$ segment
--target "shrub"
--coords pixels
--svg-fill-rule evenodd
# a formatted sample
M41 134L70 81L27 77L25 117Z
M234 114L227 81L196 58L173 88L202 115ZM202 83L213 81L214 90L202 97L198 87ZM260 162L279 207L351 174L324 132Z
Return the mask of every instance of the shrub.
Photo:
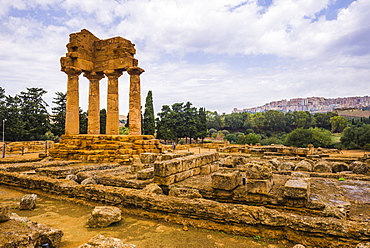
M319 128L308 128L310 129L297 128L297 129L287 135L284 142L285 145L299 147L306 147L310 144L312 144L316 147L329 147L333 143L331 135L331 132L327 130Z

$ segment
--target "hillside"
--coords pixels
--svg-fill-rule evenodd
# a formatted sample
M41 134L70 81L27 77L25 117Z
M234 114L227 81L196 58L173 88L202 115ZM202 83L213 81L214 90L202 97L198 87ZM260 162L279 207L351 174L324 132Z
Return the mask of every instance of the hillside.
M369 117L370 115L370 111L364 111L356 109L357 110L349 110L337 111L338 115L345 117L358 117L356 118L365 117Z

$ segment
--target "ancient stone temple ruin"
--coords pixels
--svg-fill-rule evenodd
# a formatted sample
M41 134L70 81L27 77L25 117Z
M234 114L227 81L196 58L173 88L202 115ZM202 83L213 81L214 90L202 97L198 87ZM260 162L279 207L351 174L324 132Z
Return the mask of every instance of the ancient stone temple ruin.
M135 50L135 45L128 40L121 37L117 37L101 40L85 29L80 32L70 34L70 40L67 46L68 51L65 57L61 57L61 70L68 75L67 86L66 123L66 132L61 141L51 152L51 156L57 159L80 159L90 161L112 161L116 159L127 159L133 154L138 154L144 151L159 152L159 143L150 136L141 136L141 108L140 75L144 70L138 66L138 60L134 58ZM130 76L129 111L130 120L129 125L130 137L119 137L119 96L118 92L119 78L126 71ZM88 135L79 135L79 77L82 73L89 81L88 116ZM100 79L108 77L107 100L106 135L100 135Z

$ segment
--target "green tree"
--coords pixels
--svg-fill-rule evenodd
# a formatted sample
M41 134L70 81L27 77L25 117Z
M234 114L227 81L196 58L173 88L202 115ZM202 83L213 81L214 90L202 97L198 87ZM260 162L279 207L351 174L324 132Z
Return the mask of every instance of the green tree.
M306 128L306 129L311 127L315 124L313 116L307 111L295 111L294 113L293 111L294 120L293 125L294 123L295 128Z
M335 117L331 117L329 121L330 121L331 126L331 130L334 134L334 132L341 133L347 126L347 119L345 117L339 116L333 116Z
M188 102L183 106L183 112L182 110L183 116L183 123L180 124L184 126L185 131L184 132L184 136L181 137L190 138L190 143L192 143L192 139L194 139L198 137L198 126L200 121L198 111L196 107L192 107L192 103Z
M244 125L246 113L232 113L225 116L225 129L226 129L232 132L235 131L239 131L243 130L244 132Z
M295 129L292 133L287 134L286 138L284 142L285 145L299 147L306 147L310 144L312 144L316 147L329 147L333 143L331 135L331 132L325 129L317 128L312 128L312 127L308 129L299 128Z
M325 113L318 113L314 114L314 117L316 121L316 125L314 126L321 128L328 129L326 130L331 130L331 127L330 118L339 115L336 113L332 112L329 112Z
M360 127L348 127L344 129L343 134L341 138L341 142L345 147L349 149L353 149L366 148L370 146L370 125L366 124Z
M101 109L100 112L100 134L106 134L106 109Z
M146 135L154 135L155 131L155 124L154 111L153 102L152 91L148 91L145 104L145 107L143 119L143 134Z
M80 127L80 131L79 129L80 134L87 134L88 126L88 114L85 110L84 112L80 107L79 109L79 117Z
M27 92L21 92L19 96L21 101L20 105L20 109L21 119L25 126L25 134L23 138L27 140L35 140L40 139L44 136L46 132L50 130L49 113L48 115L47 108L48 104L42 99L43 95L48 92L41 88L27 88Z
M61 92L56 92L56 97L52 98L55 100L53 102L56 106L52 108L51 125L51 131L54 135L59 136L63 135L65 133L65 129L66 109L66 94Z
M23 122L20 112L21 101L19 97L17 95L13 97L11 96L7 96L5 101L6 111L5 116L4 114L4 119L6 119L5 126L5 140L10 141L18 141L25 140L25 122Z
M175 128L176 124L176 120L172 117L174 117L174 114L171 108L167 105L163 105L160 113L158 113L157 124L157 139L170 140L174 141L177 140L177 137Z
M203 140L207 135L207 125L206 116L206 112L205 108L201 107L198 112L199 118L197 129L197 138L201 138L203 143Z
M206 111L207 129L209 129L213 128L217 130L222 130L220 129L224 128L224 120L221 115L218 114L217 111L211 112L213 111Z
M286 127L285 120L285 116L283 112L280 112L276 110L270 110L264 113L265 120L264 123L264 130L269 131L276 132L280 132L285 130L285 125Z

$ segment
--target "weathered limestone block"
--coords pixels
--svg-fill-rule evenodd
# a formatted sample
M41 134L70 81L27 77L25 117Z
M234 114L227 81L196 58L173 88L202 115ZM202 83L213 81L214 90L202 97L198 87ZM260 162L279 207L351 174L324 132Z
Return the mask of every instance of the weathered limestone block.
M154 165L154 172L156 176L159 176L164 177L172 175L178 173L181 164L181 160L177 160L173 159L168 161L155 162Z
M200 167L200 173L201 175L210 174L211 172L211 167L208 163L207 165L204 165Z
M365 242L367 243L360 243L355 247L358 248L370 248L370 242Z
M8 205L0 205L0 223L3 222L10 220L11 215L10 206Z
M352 173L359 174L370 175L370 164L365 163L358 161L354 161L356 162L352 162L349 167L350 170L354 172Z
M273 181L272 178L266 179L249 179L249 177L246 181L247 191L249 193L263 194L267 195L270 191L273 185Z
M97 235L91 239L86 243L79 246L78 248L134 248L137 246L130 244L124 244L124 242L119 239L110 237L106 237L102 235Z
M147 168L139 171L137 173L137 179L141 180L145 180L150 179L154 177L154 169L152 166L151 168Z
M284 196L290 198L303 198L307 199L309 197L310 193L310 184L306 180L300 179L291 179L286 182L284 186Z
M143 164L150 164L154 163L157 159L158 155L157 153L141 153L140 155L140 159Z
M88 178L84 179L81 183L81 185L93 185L97 184L96 180L90 177L91 178Z
M281 163L281 161L280 161L276 158L272 159L268 162L270 163L274 166L276 170L277 170Z
M20 205L20 210L30 210L35 208L36 206L37 195L35 194L26 194L21 198Z
M295 167L295 171L303 171L312 172L312 164L309 162L305 160L301 160L303 161L298 162Z
M268 163L259 164L257 163L251 163L253 164L248 164L246 167L246 175L248 179L268 179L272 177L272 165Z
M314 165L313 170L314 172L325 173L331 173L332 171L332 167L331 169L330 163L326 162L328 161L322 160L320 161L319 161Z
M241 182L241 173L238 171L233 171L231 172L225 171L223 172L219 172L212 175L212 188L216 189L227 190L232 190L239 186Z
M284 161L280 163L277 168L278 171L292 171L294 169L295 165L293 162L288 161Z
M152 183L148 185L144 188L142 189L145 191L157 194L163 194L163 192L162 188L157 185L158 184Z
M343 171L347 171L349 170L349 166L346 163L342 162L334 162L331 164L333 173L337 173Z
M71 175L67 175L66 178L68 180L76 181L77 183L78 179L78 176L73 174L69 174Z
M159 185L168 185L166 186L173 184L175 181L176 175L169 175L171 176L163 177L155 176L154 179L154 183L155 183Z
M187 198L191 199L198 198L202 198L202 196L197 189L183 188L172 187L169 192L169 196L171 196L183 198Z
M245 157L241 156L229 156L225 158L221 161L223 167L235 168L237 165L241 165L246 163L247 162Z
M294 248L306 248L304 245L298 244L293 247Z
M328 217L332 217L340 219L346 219L347 215L347 209L342 206L338 206L326 205L322 213L324 217L325 216Z
M62 231L40 224L30 221L25 217L20 217L14 213L13 213L8 221L0 223L0 247L14 247L21 248L42 247L42 245L48 244L47 248L48 247L52 248L56 248L60 247L61 239L63 235Z
M180 182L188 178L193 176L194 174L193 170L188 170L186 171L185 171L175 174L175 182Z
M91 228L106 227L115 222L117 222L121 221L121 211L118 207L110 206L96 206L89 217L89 218L86 224Z

